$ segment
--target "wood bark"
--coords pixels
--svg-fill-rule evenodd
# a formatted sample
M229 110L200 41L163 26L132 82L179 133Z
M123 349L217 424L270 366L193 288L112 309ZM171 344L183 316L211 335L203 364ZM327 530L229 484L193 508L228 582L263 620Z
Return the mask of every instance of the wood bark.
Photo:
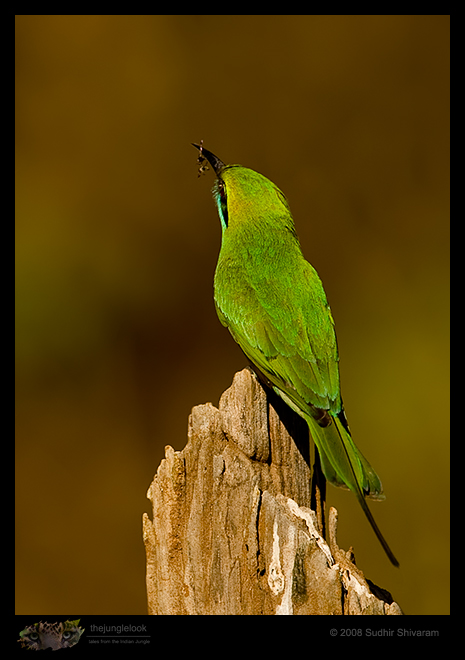
M180 452L168 447L147 494L153 506L153 521L144 513L143 530L146 551L148 611L153 614L402 614L400 608L388 593L369 582L352 560L352 555L341 550L336 540L337 512L332 508L329 513L329 545L321 535L316 515L311 509L311 473L307 424L264 387L248 368L236 374L230 388L223 393L217 409L210 403L194 407L189 418L187 446Z

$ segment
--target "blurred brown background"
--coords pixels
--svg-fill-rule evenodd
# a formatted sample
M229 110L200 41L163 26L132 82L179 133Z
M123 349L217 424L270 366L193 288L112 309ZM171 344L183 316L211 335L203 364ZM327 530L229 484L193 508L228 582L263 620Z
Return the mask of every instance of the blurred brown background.
M145 559L141 533L142 512L149 509L145 494L168 443L181 450L186 442L187 419L192 405L217 400L246 361L215 315L211 285L220 243L220 225L211 197L212 171L198 180L194 141L201 140L223 160L247 165L271 178L289 198L304 252L324 281L338 331L344 401L355 440L382 476L387 502L371 505L376 518L401 563L400 571L392 568L351 495L329 487L329 504L339 507L341 546L354 545L358 563L372 580L390 591L408 614L448 613L448 573L449 237L449 18L445 16L20 16L16 18L16 125L17 585L17 613L145 614Z

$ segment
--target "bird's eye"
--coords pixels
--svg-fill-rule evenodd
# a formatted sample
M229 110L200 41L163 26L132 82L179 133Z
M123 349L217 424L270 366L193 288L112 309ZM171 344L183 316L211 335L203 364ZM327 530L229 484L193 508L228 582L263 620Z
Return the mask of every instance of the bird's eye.
M220 219L224 228L228 227L228 220L227 197L226 190L224 182L220 179L216 180L213 190L214 197L217 204Z

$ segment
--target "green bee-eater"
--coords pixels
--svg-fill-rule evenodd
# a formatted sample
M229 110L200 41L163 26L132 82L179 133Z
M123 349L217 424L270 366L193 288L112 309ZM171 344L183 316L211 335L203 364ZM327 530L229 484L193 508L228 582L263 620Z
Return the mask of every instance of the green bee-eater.
M227 165L202 146L194 144L200 151L199 162L203 172L205 157L217 175L213 190L222 228L222 243L214 278L214 296L217 313L222 324L226 326L249 360L282 399L307 422L312 437L318 450L324 475L333 485L350 489L354 493L390 560L397 567L398 562L381 533L367 505L366 496L379 501L384 498L380 479L353 442L341 398L338 362L339 358L333 319L320 278L315 270L304 258L286 197L277 186L264 176L241 165Z

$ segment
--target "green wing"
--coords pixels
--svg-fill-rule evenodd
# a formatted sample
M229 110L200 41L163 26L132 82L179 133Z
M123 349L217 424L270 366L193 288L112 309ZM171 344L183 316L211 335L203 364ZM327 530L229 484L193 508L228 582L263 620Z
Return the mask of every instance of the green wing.
M339 487L347 487L363 500L363 495L382 500L382 485L377 475L354 444L344 415L340 393L337 346L333 320L320 279L311 265L302 258L297 267L273 279L268 276L265 284L249 272L242 282L228 281L229 287L224 287L220 269L215 278L215 300L218 316L249 359L269 380L277 393L299 414L307 420L312 437L319 450L323 471L327 480Z
M337 413L341 410L339 385L338 356L334 324L322 285L316 272L311 265L302 258L298 269L262 283L249 272L245 282L232 282L230 287L218 286L217 277L215 283L215 301L219 318L228 329L247 356L268 377L271 382L286 393L301 411L311 413L309 406Z

